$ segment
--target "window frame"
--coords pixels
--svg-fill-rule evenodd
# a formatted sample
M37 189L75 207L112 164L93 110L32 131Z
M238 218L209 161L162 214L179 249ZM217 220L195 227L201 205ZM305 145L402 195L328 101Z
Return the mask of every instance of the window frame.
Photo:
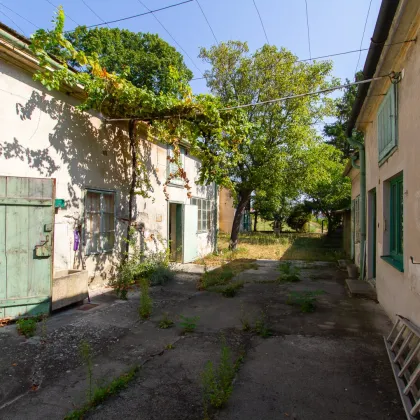
M83 241L85 249L85 255L95 255L113 253L116 241L116 191L114 190L99 189L93 188L86 188L84 196L84 218ZM88 247L88 237L90 234L88 230L87 218L88 214L93 212L88 211L86 200L87 202L88 193L100 194L99 203L99 213L100 217L99 222L99 247L95 250L91 250ZM113 214L113 230L103 231L104 224L104 214ZM114 238L112 247L108 248L104 248L103 234L113 232ZM113 197L113 212L111 213L105 211L104 198L105 194Z
M191 205L198 205L198 216L197 233L205 233L210 231L212 223L211 215L213 210L214 210L213 205L213 201L206 198L192 197L191 200ZM205 218L202 217L205 213ZM203 203L205 203L205 206L203 207ZM205 207L204 213L202 212Z
M391 84L383 100L378 109L377 116L377 135L378 157L379 167L398 146L398 93L396 84ZM385 143L385 138L387 134L391 136L391 139ZM387 113L392 113L388 115Z
M169 161L170 160L168 159L173 157L173 146L169 145L168 144L167 151L167 157L168 155L167 163L167 180L172 172L172 168L175 167L177 168L175 164ZM169 186L182 187L184 186L184 180L179 177L175 177L177 178L172 178L169 182ZM181 166L185 168L185 162L186 150L184 147L180 147L180 152Z

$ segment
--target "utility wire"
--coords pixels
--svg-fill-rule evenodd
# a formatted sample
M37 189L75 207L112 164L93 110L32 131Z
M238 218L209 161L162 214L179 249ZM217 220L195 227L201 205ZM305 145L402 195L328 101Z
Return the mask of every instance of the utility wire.
M310 32L309 22L308 5L307 0L305 0L306 14L307 31L308 43L309 53L310 59L312 58L311 49Z
M370 1L366 18L363 31L362 38L360 44L360 49L362 48L362 46L366 29L369 16L372 3L372 0L370 0ZM361 49L359 53L358 59L354 73L356 74L357 72L361 56Z
M109 21L98 24L87 26L85 27L89 28L101 26L123 21L132 19L138 17L154 13L160 11L175 7L181 5L192 2L194 0L186 0L181 2L164 7L147 12L129 16L111 21Z
M10 19L10 15L9 17L5 12L1 11L0 12L0 13L4 15L5 17L11 21L13 25L21 31L21 33L25 35L26 36L27 36L24 30L17 25L11 17Z
M315 57L308 59L296 60L295 63L302 62L310 61L314 60L321 59L338 56L370 50L377 47L377 45L375 45L368 48L352 50L338 53L321 56ZM414 38L414 39L407 40L388 44L384 44L383 47L387 47L412 42L416 42L418 38ZM191 79L191 81L200 80L206 78L204 77L198 77L200 78L195 78Z
M160 25L166 32L174 42L186 56L200 73L203 74L199 67L196 64L189 54L186 51L177 41L154 13L155 11L150 10L141 0L138 0L139 3L151 13L156 20Z
M80 26L80 24L73 19L67 14L66 13L66 18L67 18L77 25L78 26ZM51 0L46 0L46 2L47 2L51 5L57 9L59 8L50 1Z
M208 27L209 27L216 42L216 44L220 44L219 43L215 34L215 33L212 28L210 24L208 19L207 18L205 13L198 0L196 0L196 2L198 5L200 9L202 14L203 14L205 20L206 20Z
M16 12L12 9L1 2L0 1L0 5L7 9L19 17L32 25L38 29L39 29L39 26L38 26L23 16Z
M87 4L85 0L81 0L84 5L101 21L102 21L104 25L105 23L107 26L107 22L104 21L91 7Z
M263 21L258 8L255 0L253 0L254 5L256 10L259 17L260 22L268 45L269 44L270 44L266 31Z
M350 83L337 86L333 87L312 92L308 92L300 94L294 95L290 95L285 97L259 102L229 107L223 108L219 110L224 111L249 107L275 103L291 99L299 98L307 96L318 95L322 93L325 93L349 87L354 85L358 85L372 82L373 81L379 80L386 77L391 77L391 74L385 74L387 75L378 76L373 78Z

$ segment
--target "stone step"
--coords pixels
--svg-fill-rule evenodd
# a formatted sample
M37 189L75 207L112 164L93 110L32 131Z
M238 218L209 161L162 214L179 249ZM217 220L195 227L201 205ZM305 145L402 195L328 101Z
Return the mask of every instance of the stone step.
M350 296L353 297L365 298L377 301L377 297L376 290L367 282L355 279L347 279L345 280Z

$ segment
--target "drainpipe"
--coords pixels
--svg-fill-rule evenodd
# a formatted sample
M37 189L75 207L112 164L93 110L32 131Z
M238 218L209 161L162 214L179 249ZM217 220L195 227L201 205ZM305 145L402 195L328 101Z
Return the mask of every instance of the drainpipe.
M360 165L357 165L355 162L356 157L354 155L351 160L352 166L356 169L360 169L360 233L361 237L360 260L360 280L364 280L365 262L366 232L366 166L365 149L364 144L353 139L349 137L347 140L351 146L359 149L359 153Z
M219 229L218 212L219 200L218 191L218 187L215 181L214 184L214 190L215 202L214 217L215 233L214 231L215 236L214 243L214 249L213 251L216 256L218 253L218 237Z

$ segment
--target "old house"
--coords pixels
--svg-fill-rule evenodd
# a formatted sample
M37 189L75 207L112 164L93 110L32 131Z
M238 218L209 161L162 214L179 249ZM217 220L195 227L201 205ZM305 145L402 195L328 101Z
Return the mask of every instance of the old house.
M383 1L380 10L370 48L363 71L365 79L375 79L368 84L360 85L347 130L349 137L354 127L364 132L364 144L352 143L359 155L359 160L347 168L346 174L352 179L352 217L355 227L353 235L355 261L360 267L362 278L370 280L376 287L378 299L390 317L401 314L420 326L420 224L420 176L418 160L420 156L420 143L417 138L420 131L420 110L419 106L420 90L420 46L417 41L420 27L420 2L416 0Z
M84 96L81 89L65 89L61 92L48 91L32 77L38 68L37 61L28 49L29 41L5 25L0 24L0 124L2 132L0 143L0 318L49 310L52 296L54 308L66 303L67 297L86 294L86 286L76 284L88 278L91 284L104 284L113 277L125 247L124 237L127 230L129 193L131 172L126 123L105 123L99 113L78 112L75 108ZM151 249L170 246L172 260L182 262L189 262L213 251L217 226L218 191L216 185L200 186L194 182L198 177L200 162L188 153L187 147L182 150L182 164L191 180L192 198L189 198L181 180L173 179L168 187L169 201L164 200L163 185L172 169L167 157L173 152L166 145L147 141L145 134L141 138L140 153L143 167L150 181L149 199L137 194L133 203L135 228L139 245ZM59 277L62 296L54 296L54 283Z

